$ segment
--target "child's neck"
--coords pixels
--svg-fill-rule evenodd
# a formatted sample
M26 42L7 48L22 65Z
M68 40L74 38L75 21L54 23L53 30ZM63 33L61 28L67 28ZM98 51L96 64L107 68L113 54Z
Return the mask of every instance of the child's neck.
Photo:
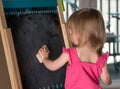
M77 48L77 52L79 57L81 61L87 62L96 63L98 57L97 53L95 49L87 45L80 47Z

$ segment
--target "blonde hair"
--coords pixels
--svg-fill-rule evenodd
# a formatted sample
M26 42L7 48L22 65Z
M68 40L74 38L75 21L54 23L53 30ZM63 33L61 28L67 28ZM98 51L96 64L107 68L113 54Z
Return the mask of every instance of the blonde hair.
M101 56L103 46L106 40L106 36L104 22L103 18L101 14L98 10L91 8L83 8L85 9L81 9L73 13L68 20L67 27L68 25L68 29L74 30L75 32L79 33L79 46L82 46L88 42L90 43L93 48L95 48L99 56L100 54Z

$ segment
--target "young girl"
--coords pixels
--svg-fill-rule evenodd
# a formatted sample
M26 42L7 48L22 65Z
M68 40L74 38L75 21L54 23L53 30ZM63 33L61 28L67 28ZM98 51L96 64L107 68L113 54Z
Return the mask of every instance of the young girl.
M111 84L111 80L110 75L108 71L107 65L106 63L109 55L108 52L104 53L102 53L102 49L104 44L106 40L106 36L104 23L103 18L99 11L95 9L90 8L86 8L77 11L72 14L68 20L67 27L68 25L69 37L71 41L75 46L76 47L65 49L67 48L63 48L63 52L62 53L58 58L53 61L54 60L49 60L49 51L47 47L45 46L41 47L37 54L40 59L41 57L41 59L43 63L49 70L54 71L58 69L67 63L66 75L65 84L65 89L102 89L99 83L99 78L100 78L102 82L108 85Z

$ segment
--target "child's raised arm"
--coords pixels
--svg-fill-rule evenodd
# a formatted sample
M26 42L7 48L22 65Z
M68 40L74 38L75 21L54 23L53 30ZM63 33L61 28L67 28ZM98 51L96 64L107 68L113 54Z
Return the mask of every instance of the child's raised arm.
M37 54L37 57L40 62L42 61L42 62L49 70L54 71L60 68L67 63L69 59L69 55L66 53L62 53L59 57L54 60L50 60L49 57L49 52L50 52L48 48L46 47L48 46L42 46L44 47L40 48Z

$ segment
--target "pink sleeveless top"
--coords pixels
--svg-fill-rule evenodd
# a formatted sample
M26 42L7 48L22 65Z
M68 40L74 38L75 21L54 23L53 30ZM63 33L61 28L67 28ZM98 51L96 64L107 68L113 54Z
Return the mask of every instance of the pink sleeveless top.
M71 48L67 49L63 48L63 52L68 53L70 58L66 71L65 87L65 89L103 89L100 86L99 82L99 78L102 71L102 69L104 65L107 61L108 55L109 57L108 52L104 54L101 55L98 59L96 63L92 63L84 62L80 61L79 56L78 58L77 52L75 48Z

